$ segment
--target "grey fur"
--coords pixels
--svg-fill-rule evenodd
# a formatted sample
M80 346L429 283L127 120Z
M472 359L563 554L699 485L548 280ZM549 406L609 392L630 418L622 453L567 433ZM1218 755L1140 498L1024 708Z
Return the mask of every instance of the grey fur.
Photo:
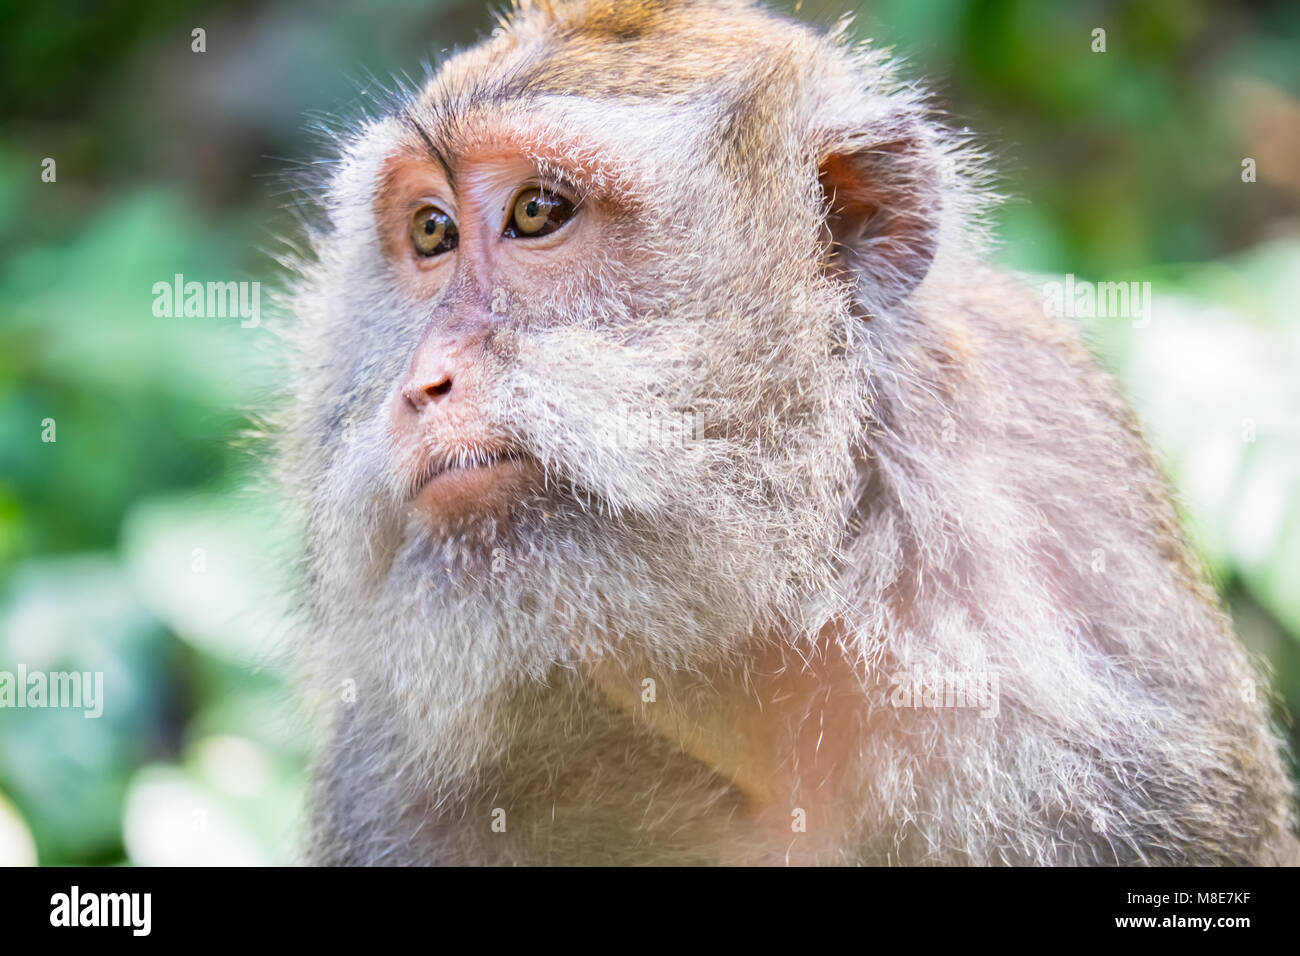
M844 646L863 669L862 707L875 730L856 743L854 812L817 862L1077 864L1281 862L1294 852L1291 792L1258 678L1182 539L1168 492L1129 412L1070 330L1046 318L1015 281L983 268L985 191L977 155L931 119L923 95L899 80L885 56L736 2L630 4L626 22L609 27L580 2L521 6L485 44L449 60L425 85L346 138L295 286L288 335L297 357L280 423L282 472L309 530L306 600L312 622L300 641L305 684L328 732L317 762L307 860L323 863L782 861L745 828L743 802L728 781L611 705L582 678L582 662L603 656L661 680L663 707L708 699L711 674L745 672L754 633L779 632L795 652L814 659L827 621L844 622ZM376 233L373 204L381 162L420 129L454 145L483 123L549 120L554 144L599 166L589 198L632 197L637 215L614 220L604 252L544 299L510 288L508 321L495 341L499 384L486 410L548 468L548 492L507 527L466 528L437 537L407 515L385 436L384 406L436 304L406 301L391 285ZM828 154L854 155L890 188L895 227L843 237L831 258L818 162ZM891 680L913 671L998 674L1000 714L891 706ZM705 424L698 442L611 442L611 427L629 408L666 419L687 410ZM721 38L706 50L684 41L716 21ZM506 833L491 829L496 808L506 811Z

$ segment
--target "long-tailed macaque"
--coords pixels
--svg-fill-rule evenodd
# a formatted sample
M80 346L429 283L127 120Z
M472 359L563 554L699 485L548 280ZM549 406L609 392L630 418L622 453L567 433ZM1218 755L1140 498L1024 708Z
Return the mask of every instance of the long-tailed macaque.
M347 139L322 191L321 216L296 282L287 332L296 358L280 423L282 468L307 528L302 664L328 733L316 760L306 859L323 864L530 863L1233 864L1292 860L1292 794L1263 688L1183 538L1169 492L1131 414L1071 329L1045 314L1041 297L985 265L987 193L978 158L880 52L736 0L521 0L487 40L455 56Z

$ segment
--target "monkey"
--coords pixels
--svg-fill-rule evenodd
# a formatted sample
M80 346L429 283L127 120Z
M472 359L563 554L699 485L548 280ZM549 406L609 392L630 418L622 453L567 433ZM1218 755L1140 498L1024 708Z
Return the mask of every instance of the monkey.
M1294 862L1293 794L1262 681L1184 535L1174 497L1135 418L1076 330L1047 313L1024 279L990 265L992 186L979 146L938 119L930 99L882 50L743 0L516 0L489 35L398 90L338 143L277 326L290 351L285 398L276 412L276 466L303 528L298 668L321 737L313 762L302 862L320 865L1209 865Z

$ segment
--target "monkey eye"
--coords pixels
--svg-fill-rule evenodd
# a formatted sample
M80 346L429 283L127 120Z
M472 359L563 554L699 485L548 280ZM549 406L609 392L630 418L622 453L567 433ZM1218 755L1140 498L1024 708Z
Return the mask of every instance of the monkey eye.
M558 229L573 216L575 208L572 202L559 195L535 186L523 189L515 198L510 219L503 233L506 238L528 238L546 235Z
M415 249L421 256L432 257L454 249L458 244L458 229L447 213L438 207L427 203L412 214L410 225L410 238Z

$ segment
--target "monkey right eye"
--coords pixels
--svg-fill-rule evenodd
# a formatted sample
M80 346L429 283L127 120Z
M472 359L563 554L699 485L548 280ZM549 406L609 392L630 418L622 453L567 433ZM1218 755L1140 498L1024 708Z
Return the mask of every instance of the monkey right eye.
M427 203L412 214L410 225L410 235L413 247L419 255L427 257L435 256L456 248L458 241L458 229L447 213L438 207Z

